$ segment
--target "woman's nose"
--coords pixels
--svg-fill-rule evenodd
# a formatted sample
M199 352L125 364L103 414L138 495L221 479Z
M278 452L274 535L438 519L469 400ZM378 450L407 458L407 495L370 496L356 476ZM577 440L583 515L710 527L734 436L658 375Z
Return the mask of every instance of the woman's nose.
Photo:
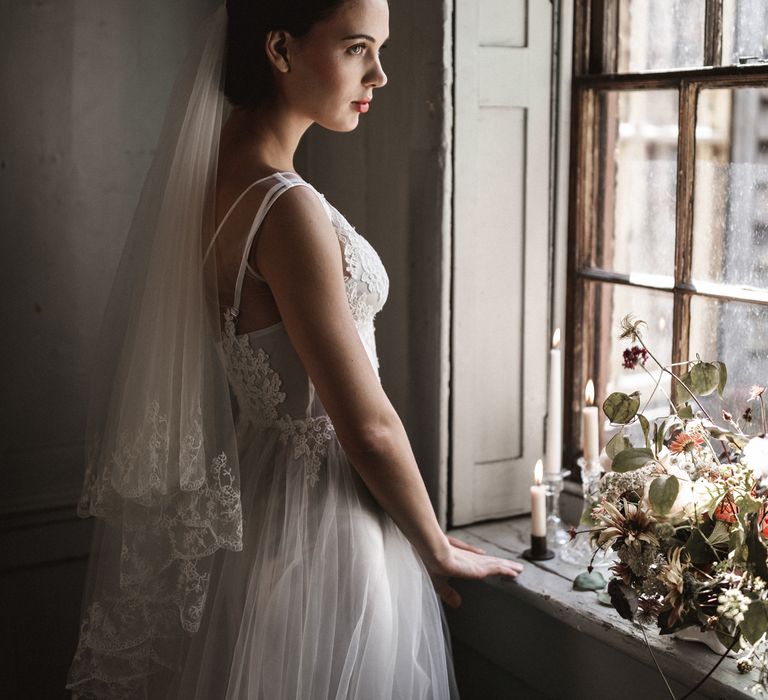
M377 58L374 66L371 72L367 77L366 84L372 87L383 87L387 82L387 77L382 67L379 59Z

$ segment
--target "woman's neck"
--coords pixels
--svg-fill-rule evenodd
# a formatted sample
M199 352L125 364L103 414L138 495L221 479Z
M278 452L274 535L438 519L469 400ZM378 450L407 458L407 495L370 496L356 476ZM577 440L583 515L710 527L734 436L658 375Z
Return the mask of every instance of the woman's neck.
M293 159L300 140L312 122L286 113L278 107L265 107L254 111L235 107L223 127L220 147L222 155L229 154L237 161L252 163L254 167L267 170L294 171Z

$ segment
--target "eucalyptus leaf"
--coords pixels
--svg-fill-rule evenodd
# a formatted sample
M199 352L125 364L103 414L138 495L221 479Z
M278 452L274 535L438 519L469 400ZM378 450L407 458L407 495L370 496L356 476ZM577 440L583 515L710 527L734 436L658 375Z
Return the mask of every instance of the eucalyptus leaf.
M649 435L650 425L648 419L642 414L638 414L638 418L643 432L646 447L650 450L651 448L651 443Z
M751 644L757 642L768 629L768 602L760 600L754 600L749 606L740 625L741 632L745 639Z
M610 595L605 591L597 591L597 599L600 604L609 607L613 607Z
M651 483L649 489L649 500L652 507L655 512L661 515L665 515L669 513L678 495L680 486L677 478L673 475L656 477Z
M605 447L606 454L609 459L613 460L617 454L627 448L632 447L630 440L624 436L622 431L620 431L609 440Z
M612 465L613 471L622 473L638 469L654 459L652 451L646 448L630 448L619 452L613 460Z
M722 521L716 521L713 529L707 538L710 544L714 547L728 544L730 540L730 533L728 524Z
M634 392L629 395L619 392L614 392L607 398L603 404L603 411L610 421L615 424L628 424L635 416L640 406L639 392Z
M584 572L575 577L573 584L573 589L580 591L596 591L604 589L606 585L606 581L602 574L596 570L592 572Z
M678 384L678 388L681 392L680 397L685 400L688 400L689 396L691 399L694 395L688 389L692 389L692 383L691 376L690 372L686 372L679 376L680 381L685 385L685 388L679 385Z
M722 399L728 376L726 365L724 362L718 362L719 378L718 385L717 389L719 397Z
M688 402L677 407L676 411L679 418L683 420L692 420L694 417L693 409Z
M698 362L693 365L690 371L690 386L698 395L705 396L710 394L716 390L720 384L720 370L717 363Z

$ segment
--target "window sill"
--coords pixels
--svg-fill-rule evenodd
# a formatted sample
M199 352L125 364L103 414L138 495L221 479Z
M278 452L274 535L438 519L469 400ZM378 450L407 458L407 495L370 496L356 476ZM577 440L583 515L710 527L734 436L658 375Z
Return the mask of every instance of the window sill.
M619 687L623 698L669 698L668 693L653 663L640 631L610 608L599 604L595 593L573 591L572 580L581 570L556 558L545 562L525 562L525 569L515 582L494 577L480 581L456 581L455 586L463 598L462 607L446 611L454 642L480 656L502 672L521 681L533 690L531 697L544 698L615 698ZM681 697L710 670L720 657L703 645L662 637L649 629L648 638L653 652L677 696ZM484 549L490 554L522 560L520 553L529 546L529 517L517 518L454 529L449 534ZM742 676L736 669L733 660L727 658L693 697L741 700L763 696L749 690L755 684L756 672ZM457 673L461 674L461 655L457 653Z

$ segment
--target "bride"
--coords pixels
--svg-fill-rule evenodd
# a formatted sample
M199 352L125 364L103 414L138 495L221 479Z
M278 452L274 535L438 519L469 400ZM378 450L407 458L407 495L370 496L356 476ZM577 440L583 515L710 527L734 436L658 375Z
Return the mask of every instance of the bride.
M388 36L387 0L299 1L231 0L210 19L205 37L179 79L156 158L139 204L111 304L89 425L90 453L81 512L99 517L79 643L68 681L74 698L325 699L440 699L457 697L447 633L438 596L454 607L461 601L449 578L516 577L522 568L445 535L438 524L404 430L379 381L373 322L386 299L389 283L377 253L328 201L296 173L292 159L302 136L313 123L335 131L351 131L373 106L374 91L387 83L379 53ZM222 90L232 109L225 120Z

